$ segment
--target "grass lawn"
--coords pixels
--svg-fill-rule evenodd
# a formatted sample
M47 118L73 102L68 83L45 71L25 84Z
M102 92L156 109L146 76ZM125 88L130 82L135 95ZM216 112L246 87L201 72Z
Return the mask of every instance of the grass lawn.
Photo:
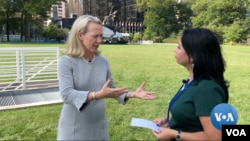
M100 49L103 55L107 57L111 66L112 74L117 86L122 87L126 87L131 90L135 90L140 85L142 81L146 81L145 89L151 91L157 91L157 99L152 101L144 101L136 99L130 99L126 105L121 105L112 99L106 99L107 113L109 125L110 140L156 140L149 129L134 127L130 126L131 118L136 117L143 118L151 120L157 117L162 117L166 116L169 101L176 92L181 84L181 80L187 77L188 73L185 68L179 65L175 61L173 49L177 45L171 44L154 44L152 45L101 45ZM55 104L57 105L52 105L0 111L0 140L56 140L57 125L62 104ZM229 103L235 107L238 112L239 119L237 124L250 124L250 108L249 101L250 97L249 93L250 85L250 66L249 64L250 46L223 46L223 52L227 65L225 74L225 78L230 81L230 86L229 90L230 96ZM34 44L22 43L0 43L0 47L58 47L63 48L65 44L44 44L38 43Z

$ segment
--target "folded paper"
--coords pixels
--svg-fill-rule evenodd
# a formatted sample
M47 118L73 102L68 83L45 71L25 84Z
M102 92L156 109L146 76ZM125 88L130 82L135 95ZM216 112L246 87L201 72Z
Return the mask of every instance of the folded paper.
M132 118L131 122L131 126L133 126L145 128L151 129L157 132L158 132L160 127L156 124L153 122L149 120L138 118Z

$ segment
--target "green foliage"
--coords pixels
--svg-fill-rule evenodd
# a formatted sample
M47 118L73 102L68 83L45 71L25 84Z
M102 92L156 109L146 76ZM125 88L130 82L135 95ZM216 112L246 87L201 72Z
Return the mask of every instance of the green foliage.
M153 37L157 34L149 28L146 28L143 35L143 40L149 40L153 39Z
M67 35L69 31L69 29L65 28L61 29L59 29L58 33L58 37L56 38L62 39L66 39L67 37Z
M242 36L243 30L242 30L240 22L235 21L232 25L227 28L227 30L225 30L224 37L225 42L233 42L238 43L243 41L241 40L245 38L242 38Z
M147 39L154 40L160 36L164 38L169 38L173 33L177 33L185 28L194 27L203 27L208 28L214 31L219 39L221 43L226 42L245 42L250 33L250 25L249 27L250 19L246 13L250 11L250 6L249 0L191 0L186 0L179 3L169 0L140 0L136 2L139 10L145 12L144 19L144 24L146 27L143 38ZM152 31L152 34L148 33ZM237 22L240 21L240 23ZM235 33L235 35L232 34Z
M48 27L47 26L43 32L43 36L46 38L51 39L57 39L58 41L61 40L66 39L67 35L67 34L69 31L69 29L61 29L57 28L56 24L55 24L52 22L51 22Z
M158 40L160 36L162 38L168 37L173 33L179 33L177 32L185 27L189 27L191 26L191 22L190 17L192 14L192 12L190 8L192 0L188 0L180 3L175 2L177 1L169 0L138 0L140 1L136 1L138 9L143 12L144 12L144 24L146 28L143 39L144 38L150 40ZM151 36L149 32L154 32L151 34L155 36Z
M171 33L171 32L175 32L179 30L179 26L178 21L176 18L176 10L175 8L176 2L171 0L160 0L162 1L156 0L153 0L149 1L148 9L144 14L144 24L148 30L148 27L150 31L156 33L156 36L168 37ZM154 38L149 38L152 39Z
M178 38L165 38L163 41L163 43L177 43L178 42Z
M24 5L23 10L27 11L31 14L34 15L38 15L42 17L42 18L46 18L48 17L47 12L48 11L49 11L52 5L52 4L56 4L67 0L38 0L40 1L35 0L31 0L27 1L28 0L23 0Z
M250 9L249 12L248 10L249 14L247 14L245 20L243 22L243 26L240 28L243 28L245 36L246 35L249 39L250 35L250 25L249 27L250 21ZM250 4L249 3L249 5L250 5Z
M17 10L18 12L19 10L20 6L19 8L20 1L16 1L16 0L15 1L5 0L0 0L0 6L1 4L0 13L1 14L0 17L4 16L2 17L6 18L10 18L14 16Z
M178 29L186 28L190 28L192 25L191 20L191 16L192 18L193 13L191 9L191 6L193 2L193 0L187 0L183 1L179 3L176 4L176 12L178 23L180 23L179 27L180 26Z
M14 31L18 32L15 34L20 34L25 36L25 41L30 41L30 38L32 33L29 29L33 28L33 31L39 31L35 34L40 34L41 30L40 25L43 24L43 20L49 17L48 16L47 12L51 10L50 9L52 5L67 0L38 0L40 1L34 0L0 0L0 6L1 4L0 13L0 27L2 30L2 26L6 26L6 34L10 35L9 34L9 31ZM14 19L18 19L18 22L15 22ZM17 28L14 26L18 26Z
M241 42L245 40L246 40L246 34L244 33L244 29L249 26L242 24L245 19L246 8L247 8L246 4L246 0L226 0L228 1L222 0L197 0L193 3L192 7L193 13L194 11L194 15L192 18L192 22L195 28L196 27L206 27L211 29L215 32L217 33L217 37L219 37L221 43L222 42Z
M163 40L162 36L155 36L153 40L154 43L162 43L163 41Z
M136 4L139 12L142 12L147 11L148 7L148 4L149 0L136 0Z
M192 20L194 26L202 26L207 24L211 24L216 26L221 25L225 26L228 25L232 24L236 19L243 19L246 11L246 8L242 0L226 0L228 1L222 0L196 0L192 6L192 9L194 13L194 16Z
M131 42L132 40L133 42L134 34L130 33L129 38L128 36L128 40Z
M135 33L134 33L133 37L133 41L139 41L141 38L141 33L139 32Z

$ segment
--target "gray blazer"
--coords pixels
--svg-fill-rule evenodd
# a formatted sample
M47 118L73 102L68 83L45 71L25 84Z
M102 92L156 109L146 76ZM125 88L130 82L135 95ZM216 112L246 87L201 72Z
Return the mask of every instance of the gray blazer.
M112 77L109 64L107 60L104 56L99 55L95 55L94 59L91 64L82 58L74 58L66 55L59 58L58 68L59 86L60 93L64 103L63 104L62 110L60 115L58 127L57 140L108 140L108 128L106 114L106 109L105 104L103 99L92 101L88 103L86 102L89 91L99 91L102 87L109 77ZM116 99L122 104L124 104L129 100L125 98L125 93ZM110 87L116 87L112 80Z

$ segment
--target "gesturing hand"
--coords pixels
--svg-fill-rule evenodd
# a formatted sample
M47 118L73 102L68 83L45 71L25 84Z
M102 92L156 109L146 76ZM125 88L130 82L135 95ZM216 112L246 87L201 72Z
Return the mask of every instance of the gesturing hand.
M110 82L111 84L112 78L109 78L105 83L102 88L98 93L97 91L98 98L113 98L118 97L123 94L129 91L125 88L110 88L109 86Z
M156 98L154 94L156 94L156 92L154 92L144 91L143 89L145 85L145 82L141 82L143 83L139 86L135 92L134 96L137 98L147 100L155 99Z

